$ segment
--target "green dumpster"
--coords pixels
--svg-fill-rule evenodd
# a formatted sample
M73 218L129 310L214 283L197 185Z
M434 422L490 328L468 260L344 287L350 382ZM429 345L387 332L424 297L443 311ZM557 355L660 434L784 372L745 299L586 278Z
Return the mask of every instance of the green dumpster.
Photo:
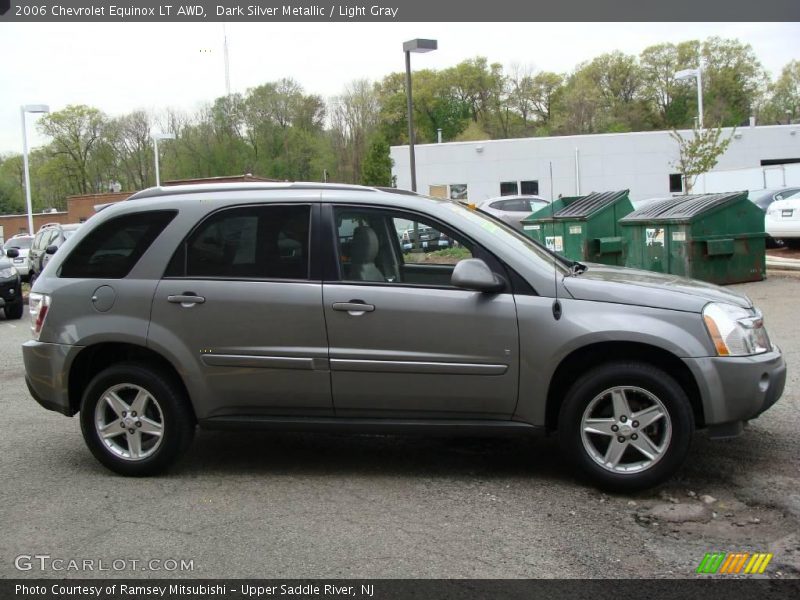
M583 260L614 265L624 265L624 242L618 227L618 220L633 210L628 195L628 189L623 191L594 193L584 196L562 198L550 205L543 207L522 221L524 233L549 248L573 260Z
M547 205L539 209L521 221L523 226L523 233L527 236L552 250L559 252L563 252L563 234L559 226L558 238L556 235L554 223L554 215L559 211L567 207L574 202L583 198L575 195L575 197L562 197Z
M570 259L613 265L624 265L625 258L623 238L618 224L618 220L634 210L628 196L629 190L617 191L593 193L583 197L571 203L566 207L556 212L554 216L554 234L557 240L559 235L563 236L563 255Z
M690 277L714 283L723 284L762 280L765 276L765 234L763 211L748 200L747 192L679 196L651 204L631 213L620 221L627 249L626 266Z

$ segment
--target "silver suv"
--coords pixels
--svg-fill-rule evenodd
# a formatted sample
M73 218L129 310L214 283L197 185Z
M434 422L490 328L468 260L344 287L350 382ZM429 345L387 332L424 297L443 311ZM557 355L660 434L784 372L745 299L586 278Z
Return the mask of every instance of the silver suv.
M165 469L190 445L196 425L210 429L253 428L329 431L522 434L557 432L565 453L595 484L623 491L651 486L670 476L684 462L694 429L705 428L714 437L730 437L780 398L787 373L782 354L769 340L760 314L747 297L711 284L636 270L571 262L553 254L491 216L454 202L387 190L343 185L246 183L149 189L101 211L64 243L36 281L30 299L33 338L22 346L29 390L41 405L69 416L79 413L84 439L98 460L119 474L148 475ZM444 233L453 245L435 249L404 248L397 233L410 224Z

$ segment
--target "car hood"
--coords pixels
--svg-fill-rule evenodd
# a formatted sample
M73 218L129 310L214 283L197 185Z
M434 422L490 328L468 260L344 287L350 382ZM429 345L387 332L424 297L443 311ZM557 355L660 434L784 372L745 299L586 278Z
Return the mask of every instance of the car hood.
M0 258L0 270L3 270L8 268L12 266L12 264L11 259L10 259L5 256L1 257Z
M641 270L596 264L588 264L588 269L580 274L564 278L564 284L570 294L576 299L609 302L695 312L700 312L708 302L723 302L750 309L752 301L746 296L713 284L683 277Z

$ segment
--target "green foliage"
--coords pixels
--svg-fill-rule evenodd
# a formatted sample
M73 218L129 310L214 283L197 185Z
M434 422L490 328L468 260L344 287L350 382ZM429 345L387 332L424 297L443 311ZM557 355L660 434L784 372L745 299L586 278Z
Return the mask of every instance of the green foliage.
M367 153L362 164L362 172L361 183L365 185L380 186L388 187L392 185L392 175L391 171L392 163L389 144L381 137L377 137L372 140L369 146Z

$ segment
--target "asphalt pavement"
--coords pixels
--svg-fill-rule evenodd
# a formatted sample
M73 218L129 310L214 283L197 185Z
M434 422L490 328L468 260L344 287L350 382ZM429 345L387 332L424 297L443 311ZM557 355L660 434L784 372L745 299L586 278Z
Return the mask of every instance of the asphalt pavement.
M26 320L0 322L0 577L169 577L368 578L691 577L706 552L743 550L775 553L764 577L800 577L800 383L797 366L800 362L800 276L782 273L763 282L733 286L751 296L764 313L771 336L785 352L790 372L783 400L749 426L740 438L720 442L697 434L687 464L671 482L657 489L629 496L604 494L577 479L559 455L555 439L482 439L213 432L200 431L186 458L166 476L132 480L108 473L84 447L78 421L42 409L27 394L19 345L30 335Z

